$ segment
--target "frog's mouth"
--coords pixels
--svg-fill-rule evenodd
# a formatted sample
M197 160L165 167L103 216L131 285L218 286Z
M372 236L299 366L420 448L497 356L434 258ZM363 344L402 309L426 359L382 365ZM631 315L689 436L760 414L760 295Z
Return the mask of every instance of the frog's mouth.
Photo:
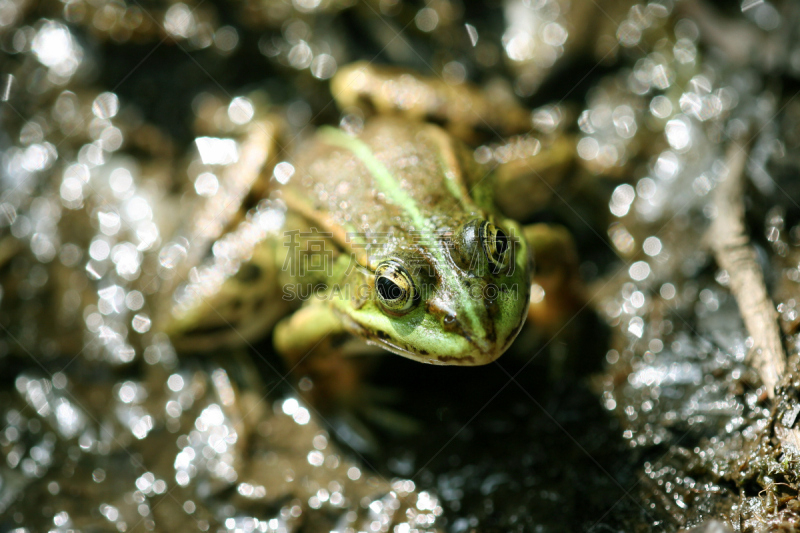
M389 337L372 331L355 321L350 317L345 314L341 315L345 329L350 331L351 333L364 339L367 344L377 346L397 355L417 361L430 364L441 365L454 364L451 362L445 362L409 349L405 346L392 342Z
M398 344L387 338L371 335L364 331L364 337L367 343L380 347L395 354L423 363L446 366L477 366L491 362L504 351L496 352L490 349L484 350L468 339L466 339L475 350L475 353L466 353L462 355L450 355L432 354L408 349L407 347Z
M382 348L395 354L420 362L434 365L447 366L459 365L464 366L476 366L476 359L471 355L467 355L459 357L453 356L428 355L413 351L382 338L369 337L365 342Z
M418 362L436 365L451 366L477 366L487 364L498 358L513 341L518 331L506 339L501 350L497 350L497 345L493 342L480 343L466 335L459 336L465 343L462 350L457 350L453 353L446 354L410 349L408 345L397 342L384 331L375 331L355 321L352 317L342 314L343 327L352 334L361 338L367 343L384 349L395 354Z
M380 347L397 355L425 363L443 365L447 364L447 363L434 359L428 358L424 356L399 345L391 342L388 340L370 336L365 339L367 343Z
M349 331L352 335L362 338L367 344L374 345L401 356L409 358L415 358L415 353L402 346L392 343L386 338L380 336L356 321L345 313L338 312L345 330Z

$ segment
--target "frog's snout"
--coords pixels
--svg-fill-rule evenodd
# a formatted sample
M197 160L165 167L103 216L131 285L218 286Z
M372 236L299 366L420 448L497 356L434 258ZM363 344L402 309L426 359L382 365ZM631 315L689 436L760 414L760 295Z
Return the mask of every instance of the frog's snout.
M452 330L458 323L458 316L454 308L441 300L437 298L426 301L426 312L439 320L444 330Z
M436 317L437 317L443 331L459 335L467 338L472 337L465 328L462 320L457 312L453 309L435 301L429 305L428 311Z
M475 328L473 322L465 310L458 310L439 299L433 299L427 303L427 312L432 315L438 320L443 332L454 335L451 347L450 353L441 355L438 360L447 364L480 365L490 363L500 355L494 332L490 333ZM488 321L482 320L485 325Z

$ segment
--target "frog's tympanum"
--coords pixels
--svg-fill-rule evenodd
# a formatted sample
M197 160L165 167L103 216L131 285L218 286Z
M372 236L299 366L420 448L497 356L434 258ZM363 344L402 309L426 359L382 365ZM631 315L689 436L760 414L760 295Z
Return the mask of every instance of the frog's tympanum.
M424 111L417 110L415 118L398 112L406 95L400 91L395 108L383 101L382 115L370 117L357 132L324 126L297 148L271 180L268 202L284 216L281 228L255 246L251 258L213 294L176 318L170 330L177 345L200 349L267 336L271 331L276 349L291 361L301 362L311 351L334 351L344 346L340 339L354 337L425 364L482 365L497 359L515 339L528 315L532 264L531 253L520 226L500 213L492 204L493 175L475 161L471 150L442 127L419 120ZM465 122L443 116L439 122L448 124ZM471 89L470 97L474 103L478 93Z

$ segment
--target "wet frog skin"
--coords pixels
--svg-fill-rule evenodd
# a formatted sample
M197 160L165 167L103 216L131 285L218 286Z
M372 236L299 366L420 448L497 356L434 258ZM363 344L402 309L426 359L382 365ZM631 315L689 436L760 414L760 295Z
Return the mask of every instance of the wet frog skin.
M275 326L274 339L277 350L292 359L301 358L328 337L349 334L402 356L432 364L480 365L493 361L509 347L523 325L528 311L531 270L530 254L519 225L493 211L487 201L485 171L473 162L470 152L440 127L391 116L371 118L358 136L330 127L321 128L298 152L290 179L272 190L271 200L285 209L286 222L280 232L257 245L252 260L224 284L221 291L177 320L171 333L177 342L190 338L195 346L213 346L240 336L254 338L266 334L279 308L292 313ZM301 268L312 263L321 268Z
M313 222L339 238L337 244L358 264L342 282L357 293L352 298L332 298L331 303L348 331L396 353L422 362L472 365L489 363L501 355L515 338L527 314L530 271L527 245L520 239L521 229L513 222L479 207L470 197L465 178L466 167L458 143L438 127L389 117L370 120L361 136L355 137L333 128L322 129L308 161L281 192L289 208L309 214Z

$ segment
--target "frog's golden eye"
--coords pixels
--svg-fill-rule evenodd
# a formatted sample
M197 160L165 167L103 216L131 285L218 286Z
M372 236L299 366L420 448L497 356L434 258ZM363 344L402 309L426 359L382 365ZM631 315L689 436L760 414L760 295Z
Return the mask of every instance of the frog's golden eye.
M507 234L502 230L489 221L485 221L480 225L479 232L479 237L485 253L492 267L494 273L498 272L507 265L510 246L510 240Z
M391 313L402 313L411 309L418 299L417 292L412 279L404 267L394 260L389 260L380 264L376 270L375 277L375 289L382 306Z
M497 274L509 264L510 251L512 243L509 235L491 222L485 220L475 219L461 226L453 237L454 259L461 267L477 273L482 276L487 264L492 273Z

